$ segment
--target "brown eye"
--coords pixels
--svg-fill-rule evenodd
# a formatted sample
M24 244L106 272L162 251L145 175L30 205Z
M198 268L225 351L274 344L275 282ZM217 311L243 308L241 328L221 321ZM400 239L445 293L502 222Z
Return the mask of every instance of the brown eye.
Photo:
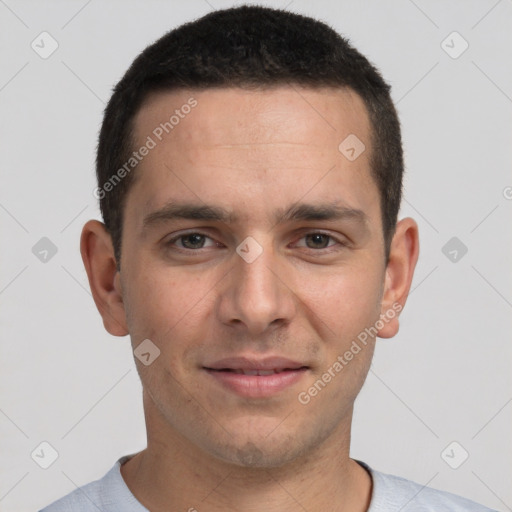
M203 247L205 240L206 236L196 233L191 233L193 234L184 235L179 238L181 241L183 247L189 249L198 249Z
M339 238L327 233L319 232L306 232L293 246L303 249L310 249L310 254L315 253L319 256L346 248L349 244L343 236Z
M332 238L328 235L320 233L315 233L306 235L306 243L307 247L315 249L322 249L328 247L329 241Z
M176 236L169 240L165 245L173 247L177 249L192 250L197 250L205 248L212 247L216 245L215 241L208 236L199 232L191 232Z

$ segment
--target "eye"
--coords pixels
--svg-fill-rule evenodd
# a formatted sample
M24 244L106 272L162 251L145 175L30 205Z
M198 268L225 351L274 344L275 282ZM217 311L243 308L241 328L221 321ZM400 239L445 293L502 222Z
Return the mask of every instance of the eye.
M309 233L304 236L299 240L305 240L305 245L300 244L295 245L298 247L306 247L312 249L323 249L334 246L337 244L342 246L346 244L336 239L330 235L324 233L318 232Z
M211 240L212 243L208 246L215 246L216 244L211 238L201 233L195 232L183 234L173 238L168 241L166 245L173 245L177 242L176 246L181 249L186 249L191 250L204 248L206 240Z

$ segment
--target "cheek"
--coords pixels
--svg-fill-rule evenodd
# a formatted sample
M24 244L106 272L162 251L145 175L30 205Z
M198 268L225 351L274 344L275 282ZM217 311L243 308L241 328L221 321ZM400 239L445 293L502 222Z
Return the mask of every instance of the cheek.
M130 304L130 309L133 313L131 320L141 325L152 326L157 332L166 327L170 328L193 308L194 303L198 303L205 292L204 280L197 276L187 275L186 271L160 267L149 262L143 262L131 271L130 279L131 287L128 299Z
M321 363L312 376L307 386L303 388L297 398L299 404L309 407L312 415L322 415L325 407L330 407L334 404L330 421L338 422L348 411L359 392L368 373L374 351L375 339L367 330L379 319L380 307L380 292L382 285L379 273L361 272L352 268L353 272L337 273L305 289L303 293L311 292L307 299L304 295L304 301L311 309L310 322L321 338L323 346ZM320 287L323 293L319 293Z
M324 328L331 336L336 335L338 339L345 340L349 337L353 336L378 319L380 311L380 299L383 283L379 272L369 270L373 267L369 265L365 269L352 266L341 268L334 272L322 274L316 273L308 278L301 279L301 286L297 289L302 290L299 296L325 326Z
M196 276L182 269L173 269L153 268L149 265L141 265L140 269L132 274L131 287L127 297L128 325L134 346L143 339L149 338L156 344L167 361L177 361L176 355L185 350L189 344L204 338L205 319L213 308L212 301L214 296L215 282L214 276L210 276L205 273Z

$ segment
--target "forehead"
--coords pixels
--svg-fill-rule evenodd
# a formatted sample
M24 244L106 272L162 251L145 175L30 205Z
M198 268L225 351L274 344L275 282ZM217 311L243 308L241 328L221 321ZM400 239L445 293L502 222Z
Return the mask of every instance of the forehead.
M340 141L351 133L368 142L370 127L366 106L360 96L348 88L307 88L293 85L251 90L239 88L214 88L203 90L178 90L153 93L144 101L135 118L135 133L138 140L174 116L171 138L178 142L220 145L277 143L276 136L282 139L285 134L288 142L305 143L310 145ZM196 106L190 107L192 99Z
M197 195L194 199L215 198L220 204L234 197L226 194L235 190L240 203L245 199L252 202L268 203L286 195L301 196L311 187L310 197L316 192L331 195L331 201L340 200L350 206L361 207L357 204L362 186L373 186L373 200L377 192L370 174L370 125L364 101L352 90L336 88L313 89L293 86L252 90L233 88L165 91L151 94L142 105L135 119L134 131L136 149L150 137L156 145L138 166L136 172L136 187L146 200L140 205L146 211L169 202L169 195ZM365 150L357 159L346 158L344 141L355 138ZM341 186L343 193L336 192Z

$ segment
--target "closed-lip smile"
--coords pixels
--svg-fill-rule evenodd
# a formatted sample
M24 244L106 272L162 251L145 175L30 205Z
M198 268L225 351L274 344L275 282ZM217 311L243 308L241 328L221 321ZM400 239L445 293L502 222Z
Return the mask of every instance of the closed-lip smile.
M229 357L204 365L203 369L225 388L240 395L251 398L262 398L276 394L300 380L309 368L307 365L284 357L272 356L261 359L249 357Z

